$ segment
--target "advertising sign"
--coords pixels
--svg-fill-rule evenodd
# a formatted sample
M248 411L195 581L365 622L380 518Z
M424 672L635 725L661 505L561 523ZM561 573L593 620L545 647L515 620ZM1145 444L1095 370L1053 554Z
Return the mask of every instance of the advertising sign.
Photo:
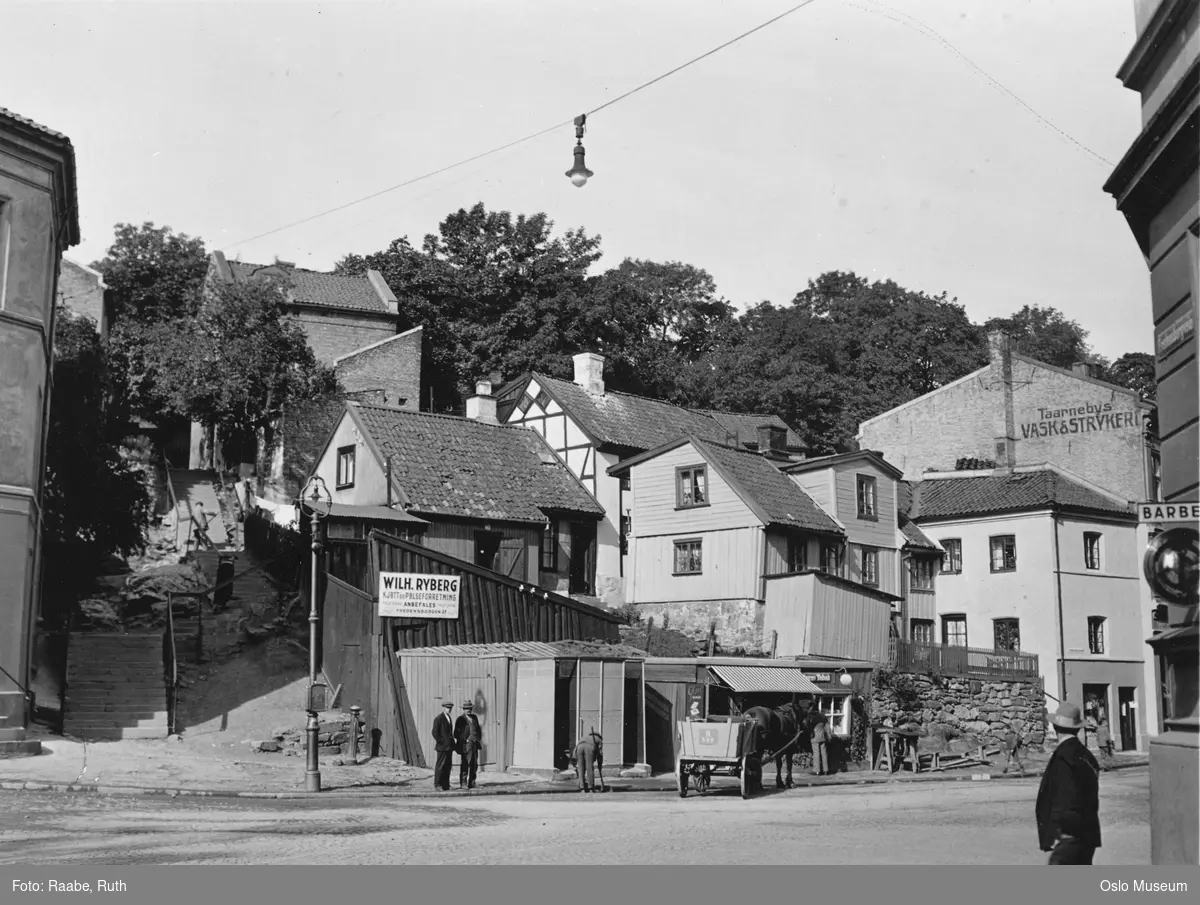
M380 572L378 595L379 599L378 616L385 617L434 619L458 619L462 576L453 575Z
M1200 522L1200 503L1170 503L1146 502L1139 504L1139 518L1142 523L1160 524L1165 523L1193 523Z

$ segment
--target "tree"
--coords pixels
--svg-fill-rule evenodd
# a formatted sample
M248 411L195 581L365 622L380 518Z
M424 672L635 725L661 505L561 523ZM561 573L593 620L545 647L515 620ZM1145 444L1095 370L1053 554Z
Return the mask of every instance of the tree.
M985 322L984 331L1003 330L1015 341L1019 352L1026 356L1056 367L1070 369L1075 362L1089 360L1090 349L1087 343L1088 332L1077 323L1067 319L1057 308L1025 305L1021 310L1006 318L993 318Z
M60 309L56 323L53 381L47 442L44 508L44 574L50 607L89 585L109 555L128 555L143 547L152 503L140 468L121 447L121 432L125 424L120 407L119 374L111 367L97 331L90 321Z
M91 266L102 273L113 297L113 319L115 323L125 319L146 323L166 320L195 313L208 262L203 241L147 221L139 227L119 222L114 229L114 240L105 257Z
M268 447L272 440L271 433L284 409L321 398L337 389L333 372L317 361L300 326L288 316L283 306L285 288L279 281L264 279L251 282L219 285L196 318L185 318L148 328L144 338L153 339L138 346L137 366L130 369L135 381L153 388L152 399L165 411L217 429L224 441L246 447L254 443L260 431L265 431Z
M1155 363L1154 356L1148 353L1132 352L1123 355L1105 369L1103 376L1105 380L1138 392L1148 401L1155 401L1157 389Z

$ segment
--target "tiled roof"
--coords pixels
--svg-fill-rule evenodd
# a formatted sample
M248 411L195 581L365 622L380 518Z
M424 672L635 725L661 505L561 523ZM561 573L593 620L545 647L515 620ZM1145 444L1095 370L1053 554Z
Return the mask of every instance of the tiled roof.
M0 117L6 118L11 120L40 132L47 136L55 138L69 143L70 139L65 135L42 125L28 118L15 113L5 108L0 107Z
M346 310L366 310L386 313L389 309L366 277L350 277L295 268L280 268L287 274L292 293L292 300L299 303ZM260 271L273 269L277 265L261 265L230 261L229 266L236 280L248 280Z
M355 406L358 416L384 456L391 456L394 482L408 498L411 512L487 519L543 522L545 510L557 509L602 516L605 512L535 432L526 428L499 426L465 418L416 412L362 403Z
M1131 507L1092 490L1051 469L1006 475L954 478L937 478L922 481L914 487L912 517L918 520L978 515L998 512L1045 508L1052 506L1131 516L1135 514Z
M707 410L697 410L717 421L727 433L736 434L738 445L752 444L757 445L759 427L768 424L787 429L786 443L789 448L801 448L803 444L798 435L777 415L732 413Z
M399 651L399 656L461 656L492 657L505 656L520 660L566 658L646 659L646 652L626 645L569 640L553 642L520 642L454 645L403 650Z
M932 552L940 552L940 547L936 544L913 522L901 512L899 516L899 523L901 531L905 538L904 547L925 550Z
M749 497L747 502L755 505L767 515L770 524L792 527L841 535L845 532L816 503L801 487L781 472L768 460L756 453L694 438L693 442L714 465L737 484L737 489Z

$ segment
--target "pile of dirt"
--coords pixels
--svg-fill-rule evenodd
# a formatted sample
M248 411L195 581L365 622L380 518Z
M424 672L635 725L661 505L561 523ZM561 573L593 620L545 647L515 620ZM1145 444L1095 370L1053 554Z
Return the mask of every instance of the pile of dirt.
M167 602L169 594L203 591L209 584L197 564L174 562L147 567L138 572L109 577L97 585L96 591L78 602L75 623L76 630L110 632L151 630L165 628L167 621ZM180 597L175 600L174 618L185 618L196 614L196 598Z

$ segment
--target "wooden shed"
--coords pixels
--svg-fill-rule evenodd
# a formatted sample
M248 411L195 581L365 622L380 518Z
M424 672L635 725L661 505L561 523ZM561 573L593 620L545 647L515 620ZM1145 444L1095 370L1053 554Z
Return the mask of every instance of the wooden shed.
M619 641L619 615L499 574L488 569L374 530L365 539L329 538L318 596L322 630L321 668L333 687L341 686L340 707L359 705L373 739L372 752L425 766L433 763L425 754L432 719L418 718L427 690L440 696L461 691L456 709L463 699L487 688L465 687L500 667L472 653L470 668L460 665L421 680L421 691L414 699L400 667L402 652L462 645L502 645L526 642L594 641L602 648ZM378 583L380 571L462 577L457 619L379 617ZM485 702L490 710L501 697L499 673L492 672L498 683ZM454 690L439 677L458 675L464 684ZM484 756L501 757L502 751L491 751ZM416 660L407 654L404 663Z
M470 700L484 730L480 765L487 769L542 773L555 772L567 767L567 753L584 733L594 729L603 736L605 761L614 766L642 762L642 651L618 644L569 641L455 645L401 650L398 655L401 694L418 730L415 737L425 764L434 760L430 727L446 700L453 704L457 716L464 701ZM416 750L404 759L417 763Z

